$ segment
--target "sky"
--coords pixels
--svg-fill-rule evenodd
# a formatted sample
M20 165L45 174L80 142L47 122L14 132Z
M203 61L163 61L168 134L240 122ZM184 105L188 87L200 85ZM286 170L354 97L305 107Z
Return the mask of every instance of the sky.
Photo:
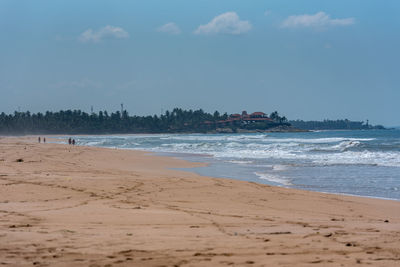
M121 102L131 115L153 115L175 107L235 113L245 110L271 112L277 110L290 119L316 120L345 118L390 126L400 125L400 15L400 0L296 0L167 0L89 0L83 1L35 0L0 0L0 112L12 113L16 110L37 112L79 109L89 112L92 105L95 112L102 110L119 111Z

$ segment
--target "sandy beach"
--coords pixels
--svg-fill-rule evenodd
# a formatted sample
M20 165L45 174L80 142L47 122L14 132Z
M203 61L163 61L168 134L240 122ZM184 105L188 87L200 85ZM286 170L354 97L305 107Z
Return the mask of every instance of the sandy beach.
M0 266L238 266L400 266L400 202L396 201L326 194L276 187L235 180L204 177L189 172L172 169L198 166L202 165L172 158L155 156L145 152L52 144L38 144L35 138L0 138Z

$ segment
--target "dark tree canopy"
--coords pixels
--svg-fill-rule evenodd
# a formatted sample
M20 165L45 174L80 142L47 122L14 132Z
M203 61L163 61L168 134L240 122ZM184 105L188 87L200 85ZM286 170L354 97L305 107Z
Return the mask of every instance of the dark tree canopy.
M331 120L317 121L313 121L293 120L288 122L295 127L300 129L311 130L352 130L381 129L385 129L383 126L379 125L374 126L366 124L361 121L351 121L347 119L342 120Z
M101 134L124 133L151 133L174 132L207 132L213 125L203 123L207 121L217 122L215 121L226 119L227 114L222 115L217 111L212 114L206 113L202 109L196 110L185 110L176 108L171 111L166 111L163 115L145 116L130 116L126 110L121 112L117 111L110 114L106 111L101 111L91 114L77 110L68 110L62 111L31 114L29 111L25 112L14 112L14 114L5 114L4 112L0 114L0 134L37 134L41 133L52 134Z
M279 126L288 126L292 125L297 128L310 130L321 129L372 129L371 125L366 125L361 122L355 122L347 120L340 120L334 121L326 120L321 122L315 121L288 121L285 116L280 116L277 111L272 112L270 116L271 121L263 122L259 121L245 124L243 121L232 121L227 113L221 113L217 111L211 114L203 111L202 109L196 110L184 110L180 108L175 108L171 111L166 111L163 115L143 116L130 116L126 110L109 113L106 111L100 111L97 113L88 113L77 110L63 110L56 112L52 112L48 111L44 113L16 112L12 114L5 114L4 112L0 114L0 135L29 134L96 134L151 133L177 133L210 132L218 130L219 128L230 129L235 133L238 129L249 130L265 130ZM376 129L382 126L375 126Z

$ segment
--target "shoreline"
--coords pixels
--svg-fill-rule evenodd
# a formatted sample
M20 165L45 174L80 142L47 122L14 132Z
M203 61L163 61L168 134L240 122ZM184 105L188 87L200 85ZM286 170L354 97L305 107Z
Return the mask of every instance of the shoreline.
M0 138L0 262L12 266L103 266L109 264L113 266L227 266L231 265L250 266L307 266L311 265L330 266L352 266L356 264L379 266L396 266L400 260L400 205L398 201L339 195L272 186L230 179L200 176L189 171L172 169L205 165L145 152L84 146L72 146L48 143L40 144L33 138Z
M75 146L88 147L92 147L108 149L115 149L120 150L135 151L152 154L156 156L167 157L174 159L181 160L193 163L204 164L200 167L208 167L209 163L204 162L195 160L188 160L183 157L185 156L202 157L206 157L213 158L213 155L209 154L200 154L180 152L173 152L151 151L130 148L112 147L104 147L92 145L79 145L79 144ZM283 184L281 185L276 185L269 183L255 182L264 185L275 186L275 187L299 190L327 194L348 196L352 197L356 197L385 200L396 201L400 202L400 199L394 198L375 196L353 194L351 193L329 192L325 191L311 190L300 188L291 187ZM154 135L173 134L171 135L177 134L178 135L183 133L134 133L132 134L102 134L96 135L88 134L70 135L76 137L83 136L105 136L103 137L112 136L128 136L147 135L151 136ZM186 168L174 168L177 170L181 170L190 172L203 177L210 177L218 179L231 179L239 181L247 181L242 179L231 177L224 177L204 175L194 170L183 170L186 169L191 169L191 167ZM21 139L30 138L36 138L44 135L26 135L22 136L0 136L0 138L23 138ZM52 139L60 140L59 137L68 137L69 135L46 135L48 141ZM317 130L320 131L353 131L351 130ZM57 142L46 142L52 144L61 144L63 143ZM192 133L195 134L203 134L201 133ZM311 129L309 132L313 132ZM34 139L33 142L37 142ZM178 156L173 156L176 154Z
M212 158L213 156L209 154L200 154L173 152L165 152L149 151L137 149L130 148L110 147L105 147L85 145L77 145L84 147L93 147L109 149L116 149L136 151L153 154L154 156L168 157L179 160L181 160L205 165L201 167L208 167L209 163L198 161L194 161L186 160L183 156L188 155L192 155L195 157L199 157L203 156ZM400 202L400 199L375 196L360 195L348 193L330 192L303 189L287 186L283 184L281 185L276 185L268 183L256 182L260 184L285 188L299 190L303 190L309 192L314 192L326 194L339 195L366 198L387 200ZM238 178L230 177L218 177L203 175L200 173L193 170L188 171L194 173L203 177L210 177L218 179L231 179L241 181L247 181ZM160 135L158 134L113 134L111 135L94 135L97 136L121 136L144 135ZM49 135L48 138L51 139L59 137L64 137L67 135ZM21 138L27 137L28 138L33 137L37 137L40 135L28 135ZM82 136L94 136L92 135L76 135L77 137ZM172 156L168 154L177 154L178 156ZM184 170L184 168L177 168L178 170L180 169ZM60 144L61 143L53 142L56 144ZM179 133L171 133L174 134L181 134ZM178 155L183 155L181 157ZM336 131L338 130L331 130ZM326 131L332 131L328 130Z
M331 192L304 189L292 187L284 184L278 185L268 184L270 183L254 182L262 185L266 185L274 187L291 189L304 191L309 192L313 192L331 195L348 196L353 197L357 197L371 199L379 199L383 200L396 201L400 202L400 199L375 196L360 195L347 193ZM147 152L151 153L157 156L161 156L170 157L174 159L183 160L196 163L203 163L206 165L201 167L207 168L209 164L204 162L198 161L193 161L184 159L183 156L186 155L198 157L203 157L201 156L213 158L213 156L208 154L200 154L182 153L176 152L172 153L166 152L157 152L141 150L138 150L130 148L111 148L114 149L119 149L136 151ZM203 177L211 177L217 179L230 179L239 181L250 182L245 180L229 177L207 176L192 170L188 171L194 173ZM169 154L182 154L182 157L178 156L168 155ZM90 147L98 147L96 146L87 146ZM183 167L182 170L186 170ZM103 147L106 148L108 147Z

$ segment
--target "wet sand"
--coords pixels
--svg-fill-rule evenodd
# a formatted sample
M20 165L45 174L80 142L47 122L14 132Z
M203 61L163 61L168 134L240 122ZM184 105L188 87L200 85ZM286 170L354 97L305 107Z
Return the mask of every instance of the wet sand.
M400 202L394 201L326 194L282 188L235 180L204 177L188 172L170 169L197 166L201 165L171 158L155 156L144 152L51 144L36 144L36 138L0 138L0 266L240 266L400 266Z

